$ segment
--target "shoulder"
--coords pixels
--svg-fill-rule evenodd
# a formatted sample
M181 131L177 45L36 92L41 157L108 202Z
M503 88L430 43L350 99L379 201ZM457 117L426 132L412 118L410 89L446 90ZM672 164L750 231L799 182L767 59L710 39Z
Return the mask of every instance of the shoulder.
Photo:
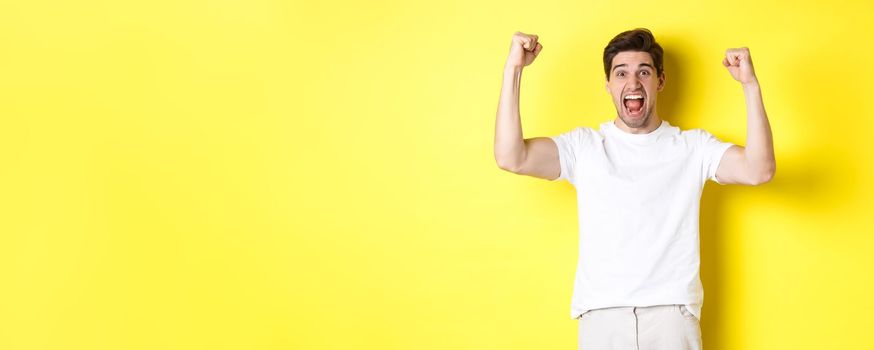
M679 134L688 142L693 145L698 145L698 146L713 142L720 142L713 134L706 130L701 128L692 129L684 130Z
M579 126L572 129L550 137L558 142L561 141L576 143L581 143L597 135L597 132L593 129L589 127L583 126Z
M684 137L690 139L696 139L696 140L705 138L708 136L706 135L711 135L709 132L701 128L693 128L695 129L682 130L680 134Z
M575 133L582 135L587 136L597 132L593 129L593 128L585 126L578 126L569 131Z

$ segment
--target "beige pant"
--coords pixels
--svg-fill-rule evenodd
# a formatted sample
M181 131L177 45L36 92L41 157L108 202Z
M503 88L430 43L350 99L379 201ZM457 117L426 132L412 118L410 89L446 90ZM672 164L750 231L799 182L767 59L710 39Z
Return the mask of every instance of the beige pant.
M702 350L702 344L699 320L682 305L658 305L646 307L614 307L591 310L583 314L579 319L579 329L578 344L580 350Z

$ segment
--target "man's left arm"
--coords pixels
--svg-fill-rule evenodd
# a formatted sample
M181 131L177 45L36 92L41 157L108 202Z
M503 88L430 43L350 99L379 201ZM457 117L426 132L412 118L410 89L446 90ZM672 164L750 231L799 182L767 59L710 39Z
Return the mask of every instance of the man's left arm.
M746 147L735 145L726 150L717 168L716 175L720 183L729 184L759 185L770 181L774 176L776 167L771 129L765 112L759 83L755 74L750 56L749 49L745 48L727 49L723 64L735 80L741 83L745 98L747 117L747 128Z

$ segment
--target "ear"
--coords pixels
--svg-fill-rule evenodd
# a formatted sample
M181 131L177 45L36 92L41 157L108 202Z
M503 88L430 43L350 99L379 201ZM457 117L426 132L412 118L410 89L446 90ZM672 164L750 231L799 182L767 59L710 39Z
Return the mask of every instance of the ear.
M666 76L664 71L662 71L659 77L659 83L657 89L657 91L661 92L664 88L665 84Z
M607 79L605 79L605 90L609 93L610 93L609 84L609 80Z

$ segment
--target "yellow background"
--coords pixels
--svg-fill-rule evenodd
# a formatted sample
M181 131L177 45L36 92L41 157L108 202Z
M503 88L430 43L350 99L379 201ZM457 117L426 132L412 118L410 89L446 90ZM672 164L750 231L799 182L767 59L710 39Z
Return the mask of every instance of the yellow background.
M568 317L578 241L574 187L500 171L493 160L493 133L504 60L514 31L538 34L545 49L522 76L521 107L525 137L554 135L580 125L593 127L616 116L603 83L602 48L616 32L640 26L650 28L666 49L667 90L660 97L660 116L681 128L704 128L724 140L744 145L747 126L742 91L720 64L726 47L750 47L774 133L778 170L774 181L759 187L707 184L702 201L702 275L705 291L702 325L706 349L872 349L874 309L872 167L873 6L866 2L807 1L772 4L763 1L493 2L434 1L289 2L273 1L8 1L0 5L0 349L576 349L577 323Z

